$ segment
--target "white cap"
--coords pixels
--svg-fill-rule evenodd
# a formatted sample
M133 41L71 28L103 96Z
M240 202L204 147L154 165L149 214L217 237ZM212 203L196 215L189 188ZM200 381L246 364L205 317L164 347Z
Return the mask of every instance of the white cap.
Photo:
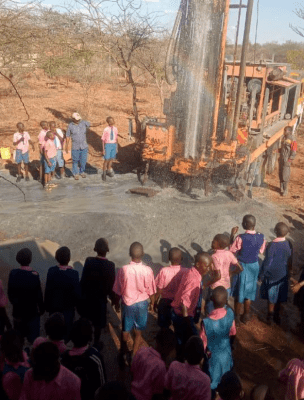
M76 112L72 114L72 118L77 121L81 120L82 119L79 113Z

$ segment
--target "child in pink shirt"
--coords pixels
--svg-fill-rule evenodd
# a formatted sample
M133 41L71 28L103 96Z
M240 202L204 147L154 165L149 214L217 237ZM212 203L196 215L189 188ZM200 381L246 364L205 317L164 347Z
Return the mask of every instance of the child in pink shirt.
M137 400L151 400L154 394L162 394L165 388L166 364L169 359L174 359L176 342L174 333L172 330L163 328L156 336L156 348L154 349L150 347L141 347L133 358L131 370L133 378L132 380L131 389L132 393Z
M212 259L210 255L202 252L197 254L195 257L195 263L193 267L183 274L178 290L171 305L173 309L172 314L173 323L178 345L178 359L182 359L183 347L190 336L197 335L197 330L194 323L194 317L200 294L202 277L207 275L212 263Z
M30 367L27 354L23 350L23 344L24 340L17 331L13 330L9 330L4 333L2 337L1 344L1 350L4 356L5 362L2 374L2 385L5 392L9 400L18 400L21 392L25 373Z
M183 275L187 270L181 267L182 257L182 251L178 248L172 248L169 252L169 261L171 262L171 266L162 268L157 276L155 281L157 289L157 292L155 300L155 309L157 306L158 314L158 325L162 328L169 328L171 324L171 304L178 289L180 284L181 279Z
M284 382L287 386L285 394L285 400L299 400L304 398L304 361L299 359L293 359L288 362L287 366L279 374L279 379Z
M119 364L122 369L126 363L126 358L131 356L128 352L127 342L129 338L130 331L135 330L135 338L134 342L133 355L135 355L138 349L142 339L141 331L146 329L148 313L148 299L151 299L150 308L152 311L154 307L154 296L156 289L153 272L151 268L142 263L142 258L144 254L143 246L139 242L134 242L130 247L130 251L131 263L123 267L118 271L113 288L113 291L117 294L115 307L117 312L119 309L119 299L122 298L122 328L121 347L119 357Z
M16 146L16 153L15 160L17 164L18 171L17 182L20 182L22 177L21 170L21 164L23 161L25 172L25 181L29 181L28 171L29 157L29 143L32 147L33 151L35 150L34 144L31 140L29 133L24 130L24 124L20 122L17 125L17 131L13 137L13 145Z
M112 117L108 117L106 120L108 124L108 127L106 127L101 138L103 146L104 161L102 178L105 182L107 173L111 178L115 175L112 166L113 161L116 157L117 151L117 143L118 131L116 127L114 126L115 122Z
M41 121L40 124L41 130L38 136L38 140L40 153L40 182L42 182L44 177L44 162L43 149L43 145L45 141L45 136L49 129L49 126L47 121Z
M43 143L44 166L45 173L44 176L44 186L46 190L48 190L52 187L58 186L55 184L51 184L50 182L56 166L56 159L57 151L56 146L54 141L55 137L54 133L50 131L46 134L44 145Z
M80 392L81 382L77 376L66 368L60 365L58 348L53 342L45 342L36 347L32 353L32 358L33 368L27 371L25 375L24 382L19 400L81 400Z
M204 346L202 340L197 336L192 336L187 342L185 348L185 355L186 363L181 363L175 360L170 366L165 381L165 386L171 395L170 400L211 400L211 394L210 379L201 369L202 363L204 356Z
M47 337L39 337L35 340L33 344L33 348L35 348L42 343L49 341L53 342L58 348L61 354L65 353L66 347L64 341L64 337L66 333L66 326L63 314L59 313L53 313L47 320L45 324L45 330Z

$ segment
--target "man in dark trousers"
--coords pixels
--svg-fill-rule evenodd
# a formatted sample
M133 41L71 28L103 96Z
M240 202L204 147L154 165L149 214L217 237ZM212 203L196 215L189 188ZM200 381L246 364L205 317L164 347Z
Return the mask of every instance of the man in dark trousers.
M294 129L290 126L286 126L284 130L284 135L282 141L279 162L279 169L280 187L282 196L287 196L288 192L288 184L290 179L291 169L291 163L294 159L296 155L297 147L297 143L294 139L292 133Z

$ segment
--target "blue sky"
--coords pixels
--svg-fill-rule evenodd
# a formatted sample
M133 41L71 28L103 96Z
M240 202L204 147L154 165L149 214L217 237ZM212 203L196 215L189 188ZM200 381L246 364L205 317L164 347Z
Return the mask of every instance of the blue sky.
M300 41L304 41L304 39L292 31L289 25L292 24L304 27L304 20L299 19L294 13L293 11L302 4L304 9L304 1L272 0L260 0L259 5L259 17L258 42L262 43L271 41L284 42L287 40ZM173 24L176 11L180 5L180 0L143 0L143 1L150 11L159 11L164 13L164 18L167 24ZM237 10L231 10L228 33L228 37L233 40L234 36L236 22ZM254 12L253 16L251 32L251 40L254 41L257 15L257 0L255 0ZM63 4L63 1L59 0L44 0L41 2L50 5L58 5ZM231 3L238 3L240 0L231 0ZM243 10L243 20L245 17L245 10ZM246 4L246 0L242 2Z

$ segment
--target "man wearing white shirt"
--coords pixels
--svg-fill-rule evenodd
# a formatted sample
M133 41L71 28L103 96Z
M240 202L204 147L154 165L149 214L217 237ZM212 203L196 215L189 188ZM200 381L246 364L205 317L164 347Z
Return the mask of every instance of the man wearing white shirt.
M56 140L54 140L57 151L56 161L59 168L59 174L58 179L60 179L64 178L64 166L63 149L63 145L65 140L65 136L61 129L57 128L56 129L56 124L53 120L51 123L50 121L50 129L53 133L54 131L55 139Z

